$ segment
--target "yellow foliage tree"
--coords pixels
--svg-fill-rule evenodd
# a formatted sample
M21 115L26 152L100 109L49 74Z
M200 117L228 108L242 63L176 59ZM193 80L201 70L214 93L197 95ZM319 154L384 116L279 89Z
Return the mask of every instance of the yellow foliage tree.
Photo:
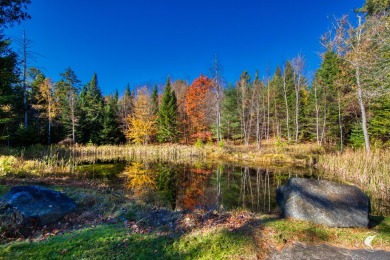
M141 195L146 192L146 191L155 189L156 184L154 178L153 172L148 169L145 168L142 163L136 162L135 162L125 168L124 174L126 177L126 187L127 189L131 189L135 194Z
M51 125L53 120L56 116L57 112L57 106L56 101L53 96L52 86L53 86L52 80L50 78L46 78L42 81L43 82L39 84L37 94L36 92L35 96L37 103L32 107L40 111L40 117L48 120L48 144L50 144L51 129Z
M138 144L147 144L151 140L152 136L156 134L157 130L156 125L156 117L152 110L151 100L146 87L145 87L138 90L136 99L134 105L134 112L132 116L127 116L126 120L129 126L128 129L129 129L126 133L126 138L132 142Z

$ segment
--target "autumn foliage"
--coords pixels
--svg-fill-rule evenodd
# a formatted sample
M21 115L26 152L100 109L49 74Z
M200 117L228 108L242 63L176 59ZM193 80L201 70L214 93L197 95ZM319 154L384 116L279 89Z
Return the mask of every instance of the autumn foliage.
M126 133L126 137L132 142L138 144L146 144L150 141L152 137L156 132L156 117L153 113L150 98L146 88L142 88L137 91L137 97L134 104L134 114L127 117L127 121L129 125L129 129Z
M205 76L202 75L196 79L187 90L185 97L185 111L188 117L191 129L192 134L196 134L204 132L208 130L208 125L206 119L208 108L212 105L208 103L209 97L213 88L213 81Z

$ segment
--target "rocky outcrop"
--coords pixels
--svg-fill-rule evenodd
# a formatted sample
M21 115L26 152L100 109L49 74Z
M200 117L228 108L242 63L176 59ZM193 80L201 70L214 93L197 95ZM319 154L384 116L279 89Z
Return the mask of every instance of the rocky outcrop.
M286 185L277 189L277 202L282 211L282 215L287 218L293 218L303 220L307 220L316 223L334 227L368 227L369 221L370 202L368 197L359 189L355 186L339 184L334 182L323 180L315 180L299 178L291 178Z
M15 213L23 217L24 221L31 223L34 223L41 226L49 224L58 220L76 209L76 203L65 195L59 192L38 186L18 186L12 188L9 192L0 199L0 209L5 210L11 210Z

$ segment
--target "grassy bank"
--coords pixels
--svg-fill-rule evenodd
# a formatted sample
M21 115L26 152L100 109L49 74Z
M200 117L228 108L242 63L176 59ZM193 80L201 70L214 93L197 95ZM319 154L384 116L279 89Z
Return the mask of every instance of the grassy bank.
M372 203L376 204L377 211L381 212L381 206L384 213L389 205L388 201L390 197L390 150L374 150L369 154L362 150L348 150L343 153L330 153L322 155L318 163L318 167L323 171L326 176L332 176L358 186L367 193L371 195Z
M60 180L36 180L30 179L29 184L40 184L63 192L75 200L79 210L59 222L41 229L36 229L26 238L17 234L4 240L4 229L1 229L0 258L7 259L143 259L261 259L295 242L310 244L325 243L336 246L356 249L361 248L370 249L363 242L366 237L376 235L371 244L374 249L390 250L390 218L380 217L372 218L377 225L370 229L330 228L302 221L280 219L277 215L267 215L255 214L244 211L221 212L175 212L158 208L153 208L128 196L123 190L114 190L96 183L71 181L66 179ZM27 184L28 180L11 180L5 185L0 185L0 195L4 194L14 185Z
M385 219L375 228L371 230L363 229L347 229L327 228L301 221L283 220L268 216L256 217L238 229L231 230L225 226L219 225L212 228L198 228L184 234L177 235L155 232L143 234L138 234L121 224L106 224L85 228L40 240L28 240L11 242L0 246L0 256L6 259L120 259L256 259L262 259L274 252L278 251L294 242L300 242L308 244L318 244L325 243L335 246L354 249L370 248L363 243L365 238L372 235L376 236L371 244L374 249L390 249L390 219Z

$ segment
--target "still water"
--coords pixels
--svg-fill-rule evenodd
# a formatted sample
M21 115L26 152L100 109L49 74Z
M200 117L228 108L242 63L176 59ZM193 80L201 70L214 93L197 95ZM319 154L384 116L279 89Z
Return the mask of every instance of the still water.
M314 169L278 169L256 168L229 165L199 164L192 165L184 164L175 164L162 162L154 163L126 162L128 163L103 164L81 165L76 168L84 177L104 179L108 182L112 182L123 186L128 193L138 199L156 206L160 206L176 210L193 210L197 209L206 210L226 209L224 210L243 209L254 212L271 213L277 211L275 193L275 188L285 184L290 177L318 178Z

